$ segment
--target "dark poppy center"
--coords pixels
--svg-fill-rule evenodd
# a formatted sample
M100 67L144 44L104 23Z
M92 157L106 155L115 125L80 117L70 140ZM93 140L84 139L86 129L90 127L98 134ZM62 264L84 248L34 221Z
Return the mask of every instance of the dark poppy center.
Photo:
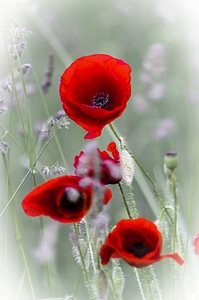
M66 188L64 193L60 200L60 209L64 212L72 212L74 213L82 210L83 208L84 201L83 200L82 193L80 193L77 189L71 188Z
M131 248L130 248L128 252L132 253L133 254L137 257L140 258L144 257L147 253L151 252L149 248L142 242L136 242L138 243L134 243Z
M97 94L93 97L92 102L93 106L97 108L107 109L108 107L109 98L109 94L102 92L104 93L95 93Z

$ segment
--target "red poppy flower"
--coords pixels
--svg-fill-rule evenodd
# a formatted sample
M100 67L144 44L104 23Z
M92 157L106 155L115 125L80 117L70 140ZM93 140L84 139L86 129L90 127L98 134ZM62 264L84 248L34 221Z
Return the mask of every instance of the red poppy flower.
M194 248L196 254L199 255L199 233L197 234L196 235L193 240L193 244Z
M57 178L50 180L38 186L29 193L25 197L22 202L22 207L26 214L33 217L40 216L42 215L51 217L51 218L64 223L69 223L78 222L87 214L90 209L92 205L93 193L93 185L92 181L85 182L81 177L77 176L62 176ZM112 195L104 193L104 201L108 201L111 196Z
M79 155L75 156L74 164L75 170L75 174L81 176L88 176L99 179L103 184L116 184L121 180L121 176L120 161L119 162L120 156L118 150L117 150L115 142L111 142L107 147L107 150L112 153L113 158L105 151L101 151L93 145L88 145L85 151L81 151Z
M125 62L121 60L105 54L96 54L92 55L81 57L74 61L65 71L61 77L61 80L59 89L61 101L64 109L69 117L88 132L84 138L87 139L92 139L99 136L104 126L120 116L126 107L126 106L131 94L130 76L131 70L130 66Z
M100 251L101 261L103 265L107 264L111 258L121 258L125 260L128 264L132 266L141 268L157 262L166 258L172 258L180 264L183 264L183 261L177 253L161 255L163 243L162 235L155 224L149 220L142 218L122 220L117 223L117 224L109 234L106 239L105 244L101 247Z

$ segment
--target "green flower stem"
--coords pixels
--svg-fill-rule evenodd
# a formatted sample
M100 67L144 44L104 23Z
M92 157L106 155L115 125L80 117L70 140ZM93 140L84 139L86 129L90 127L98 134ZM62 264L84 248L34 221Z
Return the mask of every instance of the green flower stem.
M173 194L173 199L174 203L173 208L173 232L172 243L171 248L172 252L175 252L176 246L177 228L177 201L176 184L176 178L174 170L172 170L171 175L172 188ZM175 264L174 266L175 262L173 260L172 262L172 290L173 300L175 297Z
M171 196L170 185L170 179L171 178L167 177L166 186L167 184L167 204L170 205Z
M168 217L171 222L172 224L173 222L173 220L171 216L167 210L162 199L156 189L156 186L153 180L150 175L146 172L144 168L134 155L128 148L127 146L123 145L124 149L128 151L128 152L132 157L138 166L144 174L148 180L151 184L153 189L153 191L160 205L165 211ZM122 140L117 133L112 124L109 124L109 126L112 132L120 144L122 144Z
M0 217L4 216L3 215L6 211L9 206L12 202L18 192L24 183L28 176L31 172L31 169L29 169L25 176L24 176L22 180L18 186L15 191L12 195L7 203L3 209L0 214Z
M155 286L158 293L158 300L161 300L162 298L162 294L157 280L156 275L154 271L154 270L153 266L149 266L150 271L152 275L152 276L154 279Z
M53 292L52 287L51 277L50 273L49 264L45 264L45 271L47 279L48 288L50 296L52 296Z
M119 143L122 144L122 140L117 132L114 127L112 123L111 124L110 122L109 127L111 130L113 134Z
M48 118L50 117L50 113L47 105L45 104L47 103L44 97L44 95L42 91L41 86L38 80L38 78L35 71L33 67L32 66L32 71L37 88L38 91L41 99L42 104L44 108L47 119ZM69 172L69 170L68 165L66 161L65 156L64 154L58 138L57 135L57 134L55 134L55 130L52 130L54 135L56 144L60 154L62 160L67 171L68 174ZM31 62L31 57L29 52L28 55L28 56ZM56 133L59 131L61 130L59 128L57 132L56 130Z
M22 186L26 180L28 176L32 171L31 167L27 172L26 174L21 181L15 191L12 195L7 203L3 209L0 214L0 217L2 217L2 216L5 212L15 197ZM34 168L38 160L48 145L54 137L54 135L60 130L58 129L56 133L52 136L49 139L42 148L37 156L37 157L34 163L33 164L33 168Z
M167 210L166 206L165 206L163 201L156 189L155 183L154 182L150 175L146 172L144 168L141 164L129 149L126 146L126 149L135 161L136 163L142 171L151 184L152 185L153 191L160 205L163 209L167 215L171 222L172 224L173 222L173 220L170 214Z
M175 173L176 172L172 171L171 176L173 192L174 205L174 209L173 226L173 231L172 248L172 252L175 252L175 246L177 231L177 201L176 184L176 178Z
M129 209L128 204L126 200L125 195L121 184L119 181L118 186L122 197L127 213L128 216L131 220L132 218L131 213Z
M34 160L35 162L35 143L32 125L30 112L29 110L27 93L23 75L20 66L21 66L21 62L19 56L17 56L18 68L20 71L20 77L23 89L24 94L25 114L22 112L21 107L20 101L18 96L15 82L15 78L10 58L6 44L6 39L3 34L3 36L4 44L8 63L12 80L13 88L17 103L17 106L19 114L20 121L23 129L24 138L30 163L30 167L32 170L33 164ZM34 173L32 173L33 181L35 185L36 183ZM28 132L26 134L26 128L25 124L27 124L27 128Z
M112 124L109 124L111 131L114 136L118 141L123 148L124 149L128 151L128 152L134 160L146 177L152 185L154 193L159 203L163 209L163 212L166 213L170 220L173 221L163 202L158 193L154 182L147 172L145 170L141 164L136 158L130 150L123 144L123 140L120 137L115 129ZM139 217L139 215L136 208L135 203L133 196L132 189L131 191L131 186L128 186L128 190L130 197L133 212L133 216L134 218ZM121 193L126 210L129 217L130 218L132 218L131 213L126 200L124 192L122 188L121 183L118 184ZM152 292L150 290L150 286L146 275L146 271L142 269L142 274L144 278L144 282L146 290L148 295L151 295L150 297L152 297ZM161 297L161 293L156 276L153 269L154 268L150 268L151 275L155 283L156 289L158 293L159 297L159 299L163 299ZM137 269L135 267L135 273L138 283L143 300L145 300L146 299L144 293ZM149 299L148 297L147 295L147 299Z
M82 252L80 245L77 246L77 247L80 257L84 273L88 289L89 293L91 299L95 300L95 296L93 291L91 282L88 271L87 271L84 259L84 254ZM74 223L74 231L77 238L78 239L79 239L79 235L78 228L76 223Z
M25 254L24 250L21 236L19 226L19 224L15 207L15 203L11 203L13 204L12 207L14 223L15 224L16 240L18 241L19 247L22 257L29 285L31 294L33 300L36 300L35 292L34 289L29 268ZM9 163L8 164L4 158L4 161L6 170L7 178L6 182L7 188L7 196L8 194L8 190L10 190L10 177L8 176L9 172L9 171L8 167ZM6 216L6 231L8 230L7 223L7 213ZM7 239L6 237L5 245L5 249L7 250ZM7 251L6 252L5 263L6 265L7 259ZM5 281L7 276L7 271L5 274ZM9 160L9 154L8 156L8 162ZM7 237L7 232L6 235ZM7 203L8 205L8 202Z
M24 96L25 110L26 121L27 125L28 133L28 154L30 162L30 168L32 168L34 162L36 157L35 150L35 142L34 135L33 131L32 124L31 116L29 106L28 99L24 77L22 73L22 71L20 67L21 66L21 62L19 56L17 57L18 65L18 66L20 70L20 76L23 89Z
M163 209L160 214L159 218L157 218L161 221L162 221L165 213L165 210ZM173 207L169 206L165 206L165 207L167 210L171 210L171 211L173 215Z
M3 269L3 274L4 274L3 278L4 282L2 286L6 286L8 281L8 260L9 262L8 255L8 251L9 247L8 243L9 231L9 225L10 223L8 217L8 212L6 212L5 219L5 227L4 252L5 256L4 254L3 264L4 262ZM8 167L9 163L7 163L6 158L3 154L3 159L5 167L7 177L6 180L6 193L5 202L9 201L8 200L9 181L8 172ZM8 154L8 162L9 160L9 152ZM3 296L6 298L6 295Z
M130 186L128 186L128 190L130 198L132 209L133 210L133 214L134 218L135 218L139 217L138 210L137 212L135 201L134 199L132 190Z
M18 219L15 207L15 203L13 203L13 210L14 220L16 232L16 238L18 242L20 251L22 256L23 261L26 272L27 277L30 289L30 290L32 297L33 300L36 300L36 297L33 285L29 268L26 257L22 241L22 238L20 232L19 226Z
M20 232L18 219L15 207L15 203L13 202L12 204L13 216L15 226L16 238L17 242L18 240L19 247L24 265L30 289L30 290L32 297L33 300L36 300L35 292L34 289L30 272L25 253L23 246L22 240ZM10 177L8 176L9 172L8 165L5 160L4 160L6 168L7 178L7 191L10 190ZM7 201L6 207L7 208L11 201ZM7 238L6 240L6 249L7 247ZM7 213L6 215L6 222L7 220ZM2 212L2 215L5 210L6 212L6 209ZM9 161L9 157L8 155L8 159ZM15 196L17 192L16 191ZM7 259L7 254L6 257ZM7 193L8 195L8 192ZM6 227L7 229L7 226Z
M65 155L64 154L58 138L56 132L60 131L62 129L58 129L58 131L55 131L53 130L54 135L56 144L57 144L58 149L62 160L64 164L64 166L66 169L68 174L70 173L69 170L69 168L65 158Z
M7 45L6 39L4 35L2 33L2 36L4 43L6 54L7 59L9 68L10 70L11 77L13 84L14 93L16 98L18 111L19 115L19 118L22 126L24 137L25 142L27 150L29 153L29 148L28 137L26 132L24 120L19 99L16 88L15 81L14 73L12 69L12 66L10 58L7 47L6 45Z
M89 247L89 248L91 259L92 264L94 272L96 272L95 259L94 261L93 251L91 243L92 240L90 236L88 225L85 219L83 219L84 224L85 224L87 239Z
M71 297L71 300L75 300L76 299L75 295L76 295L78 288L82 275L82 272L80 268L80 271L77 277L76 281L74 285L73 290Z
M146 298L148 300L153 299L151 291L149 282L147 276L147 272L145 271L148 271L144 268L142 268L141 271L142 277L144 281L144 285L146 290L145 292Z
M146 300L145 294L142 283L140 279L140 276L138 271L135 267L134 269L135 275L137 280L140 292L143 300Z
M112 276L112 272L110 268L104 268L105 273L107 274L111 283L111 289L114 299L115 300L122 300L122 296L121 298L116 291L114 284L114 282Z
M47 279L48 288L50 293L51 296L52 294L52 289L51 278L50 273L49 266L46 262L45 267L45 271ZM43 230L44 226L43 222L43 218L41 215L39 218L39 221L41 233L43 236Z

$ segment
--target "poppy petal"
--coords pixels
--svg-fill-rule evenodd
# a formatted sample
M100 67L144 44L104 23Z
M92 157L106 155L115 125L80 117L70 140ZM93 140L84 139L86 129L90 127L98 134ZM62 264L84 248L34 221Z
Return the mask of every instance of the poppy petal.
M59 89L60 96L63 107L69 117L85 130L89 132L83 137L86 139L92 139L101 135L103 127L111 122L122 114L126 106L131 94L131 75L131 67L124 61L105 54L95 54L78 58L65 70L61 78Z
M161 255L162 247L162 236L156 225L151 221L144 218L138 218L136 219L122 220L118 222L111 232L108 235L105 241L100 250L101 260L102 264L107 264L111 258L119 258L123 259L130 265L136 267L141 268L160 261L167 258L171 258L175 260L178 264L182 265L184 261L177 253L174 253Z
M92 198L93 192L92 185L88 185L83 187L81 185L81 177L77 176L62 176L57 178L50 180L38 186L25 196L22 202L22 207L25 213L30 216L35 217L43 215L64 223L78 222L87 214L91 207L92 203Z
M119 158L119 153L114 142L113 142L108 145L109 150L112 152L113 157L110 156L107 151L101 151L96 147L94 143L90 143L86 149L78 154L80 155L75 156L73 165L75 168L75 174L81 176L88 176L99 180L103 185L111 184L115 184L119 182L122 178Z

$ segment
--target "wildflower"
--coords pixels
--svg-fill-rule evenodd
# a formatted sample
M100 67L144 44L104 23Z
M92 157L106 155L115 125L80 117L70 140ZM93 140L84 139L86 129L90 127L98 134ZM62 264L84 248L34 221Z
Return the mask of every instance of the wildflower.
M14 44L9 44L8 47L8 51L13 58L16 59L19 57L21 57L24 53L26 49L27 45L28 44L24 41L20 42L17 42L19 43L12 45Z
M199 255L199 233L197 234L196 235L193 240L193 244L194 248L196 254Z
M27 63L26 63L21 66L22 74L24 75L28 74L29 70L30 72L31 66L31 65Z
M48 176L48 175L52 175L52 172L48 166L44 164L43 163L40 169L40 171L41 171L43 175Z
M60 175L66 172L66 169L60 165L59 164L58 160L52 167L52 173L55 175Z
M5 79L1 82L1 85L2 89L9 91L7 92L12 92L13 88L13 85L11 77L9 77Z
M2 141L0 143L0 151L4 154L6 154L7 153L9 149L9 145L6 143L8 142Z
M62 129L63 128L67 129L69 128L68 125L70 124L68 116L67 116L63 110L61 110L57 112L54 117L55 123L58 128L58 129Z
M53 127L55 123L55 122L54 118L51 116L44 125L41 130L43 132L48 133L49 136L51 129L51 127Z
M177 253L167 254L161 255L163 244L163 240L162 235L155 224L149 220L142 218L136 218L138 219L120 220L117 224L109 234L106 239L105 244L101 247L100 251L101 261L104 266L109 262L110 258L121 258L125 260L129 265L140 268L144 267L162 260L167 258L171 258L181 265L183 261Z
M82 57L73 62L64 72L62 76L59 89L61 101L64 109L69 117L73 120L85 130L89 132L83 137L86 139L92 139L100 136L103 127L120 116L126 107L126 106L131 94L130 76L131 70L130 66L125 62L121 60L105 54L96 54Z
M30 37L32 33L32 32L23 27L20 26L15 19L13 19L11 20L10 37L11 42L12 43L8 44L8 51L13 58L16 59L19 57L21 57L24 52L26 48L27 44L24 40L26 38Z
M0 114L6 114L8 110L8 108L5 104L5 99L4 95L2 91L0 91Z
M75 170L75 174L81 176L90 176L98 179L104 184L116 184L121 180L120 161L119 153L114 142L112 142L107 146L107 150L112 153L113 159L105 150L100 152L100 149L96 148L95 144L91 144L86 147L85 151L81 151L79 155L75 156L74 164Z
M52 84L52 77L54 70L54 56L52 52L50 55L49 53L48 64L48 65L45 71L45 78L42 83L41 86L44 93L47 93L48 92L50 87Z
M11 18L11 25L10 34L14 39L15 42L17 42L24 39L25 38L27 38L31 36L32 35L32 31L28 30L24 27L22 27L22 26L18 24L17 20L15 18Z
M55 178L50 180L38 186L25 196L22 202L22 207L25 213L30 216L34 217L43 215L51 217L53 219L63 223L69 223L78 222L87 214L90 209L92 205L92 198L93 194L92 183L81 185L81 177L75 176L66 176L68 175Z

